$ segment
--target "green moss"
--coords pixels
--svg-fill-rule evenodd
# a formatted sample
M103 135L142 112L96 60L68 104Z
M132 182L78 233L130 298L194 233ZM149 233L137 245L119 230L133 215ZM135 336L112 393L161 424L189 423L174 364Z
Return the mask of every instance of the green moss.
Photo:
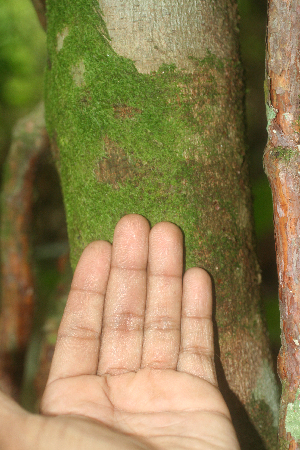
M212 69L217 69L219 73L224 73L225 66L224 61L219 58L214 54L211 51L207 50L207 53L205 57L201 59L193 57L190 57L190 60L194 61L199 67L205 67L205 68L209 67Z
M176 70L176 65L174 64L162 64L158 70L158 73L162 74L165 73L174 73Z
M275 149L274 147L273 153L276 158L280 158L281 160L285 162L289 162L294 156L298 154L298 150L297 152L295 149L280 147L276 147Z
M195 60L195 71L192 75L180 70L173 64L162 66L157 73L147 74L138 73L133 62L117 55L110 46L107 31L96 1L82 3L79 16L77 3L65 0L58 5L49 1L48 7L49 37L48 41L49 63L46 78L46 114L48 131L52 137L57 136L56 143L60 153L59 159L72 246L72 259L75 264L84 246L92 240L100 237L111 241L114 227L119 217L130 212L137 212L149 218L153 224L161 220L171 220L184 227L187 247L191 249L196 248L195 223L201 220L198 201L190 187L201 164L201 153L205 160L214 153L217 159L222 151L217 130L212 133L211 124L217 120L223 124L221 102L226 93L223 78L225 63L209 52L203 60ZM105 160L111 159L111 145L123 151L123 161L119 157L117 173L112 166L106 170L106 175L101 179ZM114 187L114 177L126 170L127 176L118 182L118 190ZM187 257L187 266L195 265L195 258L188 252ZM195 171L195 160L200 161Z

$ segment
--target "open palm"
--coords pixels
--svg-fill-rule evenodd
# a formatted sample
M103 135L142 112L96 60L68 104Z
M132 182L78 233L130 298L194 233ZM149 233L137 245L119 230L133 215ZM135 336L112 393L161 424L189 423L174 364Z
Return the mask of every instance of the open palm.
M148 222L142 216L130 215L120 220L115 230L113 245L103 241L94 242L85 249L76 269L70 293L60 328L48 382L42 401L41 411L47 415L68 415L92 419L115 430L142 440L145 449L239 449L226 404L217 388L213 358L213 333L211 317L212 299L210 278L204 270L195 268L187 271L183 277L183 251L182 234L176 226L170 223L159 223L150 230Z

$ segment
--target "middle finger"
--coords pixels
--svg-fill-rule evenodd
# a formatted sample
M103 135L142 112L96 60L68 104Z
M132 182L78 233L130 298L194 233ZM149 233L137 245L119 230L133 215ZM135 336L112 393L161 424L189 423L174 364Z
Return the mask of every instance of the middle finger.
M146 219L138 215L129 215L122 218L116 226L113 241L111 269L105 298L99 363L98 370L98 375L107 374L114 375L139 370L141 362L141 358L146 291L146 273L148 249L149 225Z

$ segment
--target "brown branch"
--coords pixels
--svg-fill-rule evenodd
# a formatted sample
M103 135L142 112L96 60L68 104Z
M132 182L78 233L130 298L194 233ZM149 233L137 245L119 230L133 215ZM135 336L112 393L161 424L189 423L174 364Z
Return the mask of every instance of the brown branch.
M39 20L41 25L46 32L47 27L46 8L46 1L44 0L32 0L33 5L35 9Z
M0 334L0 385L2 389L15 397L19 395L24 358L31 331L33 315L34 292L29 233L32 199L33 184L37 160L49 145L43 118L43 108L39 107L36 111L24 120L20 121L15 130L13 141L5 168L5 175L2 198L1 253L2 258L1 277L1 288L2 292L1 301Z
M299 136L299 106L300 78L299 40L300 36L300 6L298 0L269 0L268 28L267 39L267 59L266 64L267 68L268 96L268 100L269 106L275 117L269 119L269 141L273 147L295 148L300 143Z
M282 383L283 390L281 399L279 433L279 449L298 449L299 436L293 425L291 426L292 415L287 419L287 411L294 409L294 402L298 400L300 381L300 162L299 107L300 77L300 61L299 57L300 43L300 6L298 0L269 0L269 9L267 43L267 83L268 143L264 157L265 170L272 190L279 285L279 297L281 321L281 334L282 344L278 360L278 370Z

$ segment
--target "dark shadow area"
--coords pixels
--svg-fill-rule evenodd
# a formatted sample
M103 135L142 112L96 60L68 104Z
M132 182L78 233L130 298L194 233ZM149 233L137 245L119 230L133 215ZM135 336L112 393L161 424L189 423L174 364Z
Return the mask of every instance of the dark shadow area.
M216 298L214 282L213 278L210 273L213 289L213 325L214 339L215 361L216 372L217 374L218 386L222 394L229 409L234 427L237 434L238 440L242 450L267 450L262 439L250 419L243 404L242 403L230 388L225 375L220 356L219 336L217 324L215 319L216 315Z
M273 212L271 191L263 167L263 154L267 139L267 126L264 85L265 75L265 48L268 0L238 0L238 6L240 18L239 30L241 59L244 71L246 92L245 97L247 160L249 171L253 202L253 211L257 246L256 250L262 273L261 295L262 301L262 309L268 329L274 365L276 368L276 361L280 345L280 332L278 298L278 289L273 222Z
M10 395L17 401L19 400L21 387L22 383L24 364L26 356L26 349L23 348L17 351L11 352L5 352L1 353L1 368L0 372L1 378L1 382L0 389L9 395Z

